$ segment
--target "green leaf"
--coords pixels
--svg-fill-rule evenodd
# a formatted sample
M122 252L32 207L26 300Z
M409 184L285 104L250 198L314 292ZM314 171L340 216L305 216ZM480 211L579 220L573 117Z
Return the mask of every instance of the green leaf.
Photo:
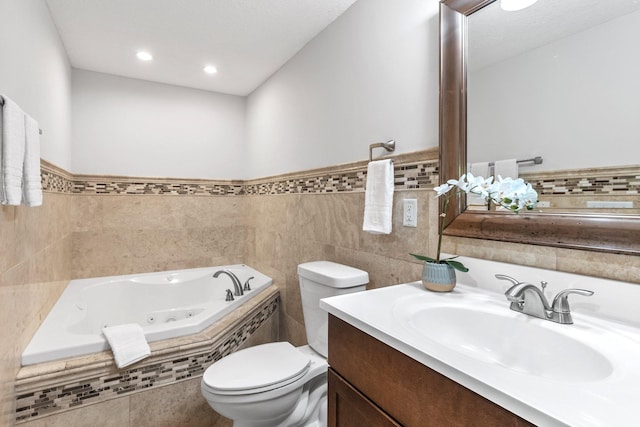
M432 263L438 263L438 261L433 258L432 258L425 256L411 253L409 254L419 260Z
M468 272L469 270L468 268L464 266L461 262L457 261L453 261L450 257L449 259L443 261L455 269L460 271L463 272Z

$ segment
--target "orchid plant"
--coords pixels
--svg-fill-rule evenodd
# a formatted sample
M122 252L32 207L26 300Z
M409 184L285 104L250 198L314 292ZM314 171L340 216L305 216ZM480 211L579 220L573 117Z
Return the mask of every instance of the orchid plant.
M451 179L434 189L437 193L436 197L445 196L439 223L439 235L436 258L413 254L409 254L418 259L430 263L447 264L457 270L464 272L469 270L460 262L455 260L457 256L441 259L441 246L447 208L450 200L454 196L464 192L478 195L486 201L489 205L494 204L507 210L517 214L523 209L532 210L538 202L538 195L531 185L520 178L515 179L498 177L495 181L493 176L486 178L468 173L461 176L459 180Z

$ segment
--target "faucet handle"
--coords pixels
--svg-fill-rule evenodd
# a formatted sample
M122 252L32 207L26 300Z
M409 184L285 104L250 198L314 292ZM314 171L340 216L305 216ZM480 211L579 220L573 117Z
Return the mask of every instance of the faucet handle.
M570 309L568 299L569 294L576 294L584 296L590 296L594 294L594 292L589 290L581 289L567 289L558 293L554 299L552 305L552 311L556 313L570 313Z
M244 286L244 291L251 291L250 285L249 281L255 278L253 277L255 276L251 276L245 281Z
M521 282L514 278L510 276L502 274L495 274L495 277L500 280L505 280L510 281L513 285L517 285L521 283Z
M232 291L230 289L226 289L226 296L225 301L227 302L234 301L234 297Z

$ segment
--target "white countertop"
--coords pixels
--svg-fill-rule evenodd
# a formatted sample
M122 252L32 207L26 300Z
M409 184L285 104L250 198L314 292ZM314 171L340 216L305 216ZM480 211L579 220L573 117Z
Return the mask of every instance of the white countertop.
M502 294L459 284L451 293L436 293L425 291L420 282L415 282L323 299L319 305L328 312L410 357L529 421L539 426L640 426L640 410L636 407L640 402L640 330L632 326L596 318L578 313L574 314L574 325L560 325L509 310L509 304ZM426 337L407 327L402 313L421 301L430 304L454 304L503 305L507 318L525 316L524 321L532 327L552 328L560 334L584 341L611 362L611 373L601 378L571 379L567 381L521 372L475 358ZM503 336L508 349L509 339L522 345L527 336ZM549 352L562 352L563 348L549 348Z

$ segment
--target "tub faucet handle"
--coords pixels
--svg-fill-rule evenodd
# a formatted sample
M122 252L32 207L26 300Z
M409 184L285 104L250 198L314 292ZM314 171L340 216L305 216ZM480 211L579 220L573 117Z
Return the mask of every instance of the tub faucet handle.
M230 301L234 301L234 298L233 293L230 289L226 289L226 296L225 301L230 302Z
M251 276L245 281L243 291L251 291L250 285L249 281L255 278L253 277L255 276Z

